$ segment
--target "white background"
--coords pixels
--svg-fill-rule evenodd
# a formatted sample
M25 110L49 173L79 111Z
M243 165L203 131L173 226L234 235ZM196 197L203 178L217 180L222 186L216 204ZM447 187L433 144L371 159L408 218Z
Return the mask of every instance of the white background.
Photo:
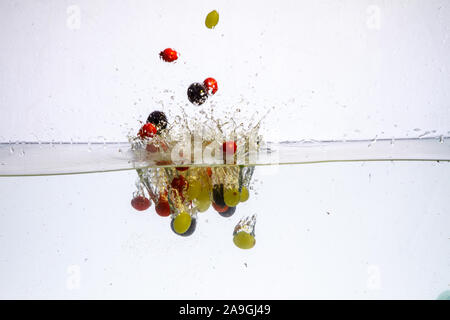
M436 129L435 135L448 135L450 119L449 109L450 67L450 4L446 1L411 0L399 1L179 1L175 4L169 1L1 1L0 26L2 40L0 46L0 141L33 140L78 141L95 140L124 141L129 130L135 131L148 113L156 108L177 112L177 105L187 103L186 90L190 83L212 76L218 80L220 88L213 100L220 111L238 105L242 98L251 104L240 103L244 111L265 110L270 106L277 106L272 115L274 125L281 127L280 140L362 138L416 136ZM166 47L174 47L182 55L175 65L164 63L159 59L158 53ZM220 12L220 22L213 31L204 26L205 15L214 8ZM199 108L188 105L188 111L196 112Z
M98 140L119 141L156 107L175 115L178 105L187 103L186 87L211 75L219 81L220 91L212 98L219 110L242 105L248 113L276 106L269 118L278 129L280 140L398 137L449 134L450 3L441 1L177 1L2 1L0 5L0 141ZM168 229L168 221L150 212L137 215L129 205L136 177L134 172L52 177L0 178L0 298L424 298L435 299L450 284L449 195L450 169L448 163L357 163L277 167L275 174L263 175L269 169L257 168L256 192L229 221L210 211L201 216L197 232L189 239L177 237ZM231 244L232 228L242 216L258 213L256 248L242 252ZM165 47L175 47L182 55L176 64L164 64L157 55ZM213 31L204 27L204 16L214 8L220 12L220 23ZM188 104L189 112L198 112Z

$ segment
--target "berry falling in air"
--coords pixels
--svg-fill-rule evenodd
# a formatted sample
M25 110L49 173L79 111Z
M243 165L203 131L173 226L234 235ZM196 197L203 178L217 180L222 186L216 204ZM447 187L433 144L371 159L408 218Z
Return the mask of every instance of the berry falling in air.
M240 193L240 202L244 202L248 200L249 198L249 193L248 189L244 186L243 186Z
M151 123L147 123L143 125L139 131L138 135L142 138L150 138L154 136L157 132L157 130L155 126Z
M218 88L218 86L217 81L213 78L210 77L210 78L205 79L203 83L207 90L208 94L212 94L213 95L217 92Z
M178 55L176 51L170 48L166 48L166 49L160 52L160 57L163 61L168 62L172 62L177 60L178 59Z
M236 188L228 188L224 190L224 201L226 205L230 207L234 207L239 203L240 199L240 194L238 189Z
M213 186L213 200L215 204L221 206L221 207L225 207L226 205L224 201L223 184L217 184Z
M143 211L148 209L151 205L151 201L145 197L143 196L136 196L131 200L131 204L133 208L139 211Z
M210 29L214 28L218 23L219 21L219 14L216 10L212 10L206 17L205 22L206 27Z
M173 231L178 234L181 235L186 232L187 232L191 225L192 219L190 215L186 212L180 212L173 220Z
M196 223L197 219L194 217L192 217L190 225L186 232L182 233L181 234L176 231L175 232L174 223L175 219L172 219L171 223L171 227L172 231L178 235L185 237L188 236L192 235L196 229Z
M203 84L199 83L194 83L189 86L187 93L189 101L195 105L200 105L207 101L208 95L206 87Z
M154 111L148 116L147 121L147 123L150 123L160 129L165 129L167 126L167 122L168 124L167 118L164 112L160 111Z
M226 206L222 206L217 204L213 202L212 205L215 210L219 213L221 213L226 212L229 208L229 207L225 205Z
M172 188L177 190L179 195L182 196L184 192L184 191L188 189L189 185L188 181L181 175L176 177L172 180L171 185Z
M233 240L234 243L238 248L243 249L250 249L254 247L256 242L255 237L251 234L244 231L241 231L234 235Z
M228 142L224 142L222 148L223 146L223 151L224 155L233 155L235 154L237 150L237 146L235 142L233 141L226 141Z

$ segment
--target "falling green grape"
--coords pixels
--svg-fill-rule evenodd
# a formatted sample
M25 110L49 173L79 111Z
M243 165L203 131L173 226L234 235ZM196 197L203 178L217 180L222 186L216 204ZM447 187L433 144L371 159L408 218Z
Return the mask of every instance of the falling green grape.
M233 238L233 241L235 245L239 248L244 249L250 249L254 247L256 242L254 236L244 231L240 231L240 232L236 234Z
M239 203L240 199L240 194L237 188L228 188L224 190L224 201L226 205L230 207L234 207Z
M190 215L189 214L185 212L182 212L176 216L173 223L173 227L176 233L181 234L185 233L189 228L191 224L192 219Z
M206 27L210 29L214 28L218 23L219 21L219 14L216 10L212 10L206 17L205 22Z
M187 196L188 200L193 200L198 197L201 191L201 185L200 181L195 178L188 178L188 184L189 186L187 192Z
M248 200L249 198L249 193L248 189L244 186L241 191L240 196L240 202L244 202Z

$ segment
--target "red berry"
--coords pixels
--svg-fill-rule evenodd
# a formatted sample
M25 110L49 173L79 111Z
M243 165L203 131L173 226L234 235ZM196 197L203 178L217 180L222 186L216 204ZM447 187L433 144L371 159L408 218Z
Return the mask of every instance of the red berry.
M176 167L176 170L181 171L185 171L189 169L189 167Z
M208 168L207 166L206 171L209 177L213 176L212 175L212 170L209 166Z
M142 138L153 137L157 132L157 130L155 126L154 125L150 123L147 123L143 125L139 131L138 135Z
M178 59L178 55L176 51L170 48L168 48L160 52L160 58L166 62L172 62Z
M151 153L161 152L161 150L162 148L164 152L166 152L168 148L167 146L164 142L160 142L158 146L158 144L152 141L146 144L146 150Z
M132 207L137 210L139 211L143 211L148 209L151 205L151 204L150 200L142 196L138 196L134 198L133 198L131 202Z
M155 164L161 166L165 166L170 165L173 163L169 160L158 160L160 161L156 161Z
M236 153L237 149L237 146L235 142L233 141L228 141L223 143L223 153L226 154L232 155Z
M213 94L213 95L217 92L218 88L218 86L217 81L213 78L210 77L210 78L205 79L203 83L205 87L206 87L209 94Z
M229 207L225 205L226 206L221 206L213 202L212 205L215 210L220 213L226 212L227 211Z
M176 177L172 180L171 185L172 188L177 190L180 196L184 193L182 192L188 188L188 181L181 175L177 177Z
M160 196L158 202L155 207L155 210L157 214L163 217L166 217L170 215L170 206L166 197Z

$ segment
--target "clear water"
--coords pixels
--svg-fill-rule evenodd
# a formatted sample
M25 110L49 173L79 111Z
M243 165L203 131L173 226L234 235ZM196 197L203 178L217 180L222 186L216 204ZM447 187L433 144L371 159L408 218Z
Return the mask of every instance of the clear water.
M156 166L160 158L158 154L154 154L149 157L147 152L140 154L132 151L130 143L107 143L103 142L79 143L69 143L65 142L55 143L24 143L6 143L0 144L0 176L45 175L87 173L126 170ZM363 140L335 141L320 141L308 140L298 141L268 142L254 157L245 159L255 159L251 162L245 161L245 165L268 165L301 164L325 162L372 161L450 161L450 138L441 136L426 138ZM202 165L207 166L212 164L204 161Z
M170 229L169 220L155 214L153 206L146 212L137 212L129 206L137 175L134 168L145 164L134 162L127 144L32 144L14 145L14 153L4 144L1 149L2 161L0 187L2 202L0 209L0 270L0 298L250 298L415 298L436 299L450 284L449 259L450 245L448 228L450 224L448 191L450 187L450 148L446 139L423 139L418 140L376 141L318 142L286 142L269 145L270 150L278 151L280 163L289 165L261 165L276 162L266 154L258 160L249 201L239 205L235 215L225 219L211 209L198 215L197 231L188 238L176 236ZM257 244L252 250L240 250L233 245L232 236L234 227L240 219L257 213L256 236ZM90 171L93 174L67 175Z

